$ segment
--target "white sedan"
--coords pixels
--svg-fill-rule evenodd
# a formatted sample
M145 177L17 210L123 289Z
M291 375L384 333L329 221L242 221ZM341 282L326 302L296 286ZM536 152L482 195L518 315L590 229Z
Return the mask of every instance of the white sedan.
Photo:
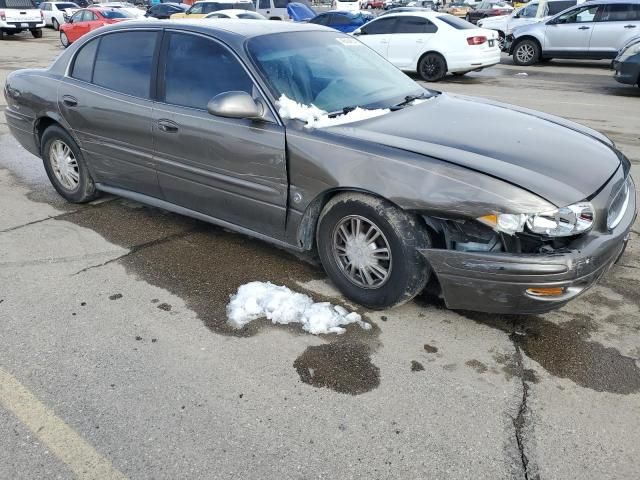
M70 18L75 12L81 8L81 7L74 3L70 2L44 2L40 4L40 9L42 12L43 17L46 26L52 26L55 30L59 29L60 25L66 23L66 18Z
M242 9L228 9L224 10L220 10L209 14L204 17L206 19L213 19L217 18L230 19L240 19L263 20L267 20L267 18L259 13Z
M354 31L353 35L403 71L417 72L424 80L431 82L439 81L448 73L461 75L470 71L479 70L492 66L500 62L500 51L497 31L479 28L472 24L449 14L434 12L415 11L384 15L368 23Z

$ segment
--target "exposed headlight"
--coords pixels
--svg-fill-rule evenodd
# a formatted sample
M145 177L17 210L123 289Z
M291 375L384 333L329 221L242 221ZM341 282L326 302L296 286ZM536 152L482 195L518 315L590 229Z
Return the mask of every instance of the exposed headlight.
M590 202L580 202L572 205L551 211L532 214L493 214L480 217L478 220L499 232L512 235L519 232L523 232L525 228L532 233L553 237L563 237L577 235L588 231L593 225L595 218L595 212Z
M620 52L620 53L617 58L618 61L622 62L634 55L640 53L640 43L636 43L629 46Z

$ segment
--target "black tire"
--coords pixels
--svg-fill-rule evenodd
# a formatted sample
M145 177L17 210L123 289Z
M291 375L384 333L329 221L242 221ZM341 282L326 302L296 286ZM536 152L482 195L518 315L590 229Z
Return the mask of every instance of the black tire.
M66 48L71 44L65 32L60 32L60 41L63 47Z
M4 33L5 33L1 28L0 30L0 41L4 40Z
M447 66L446 61L443 56L435 52L431 52L424 55L418 63L418 73L422 79L428 82L436 82L441 80L446 76L447 70Z
M498 32L499 34L498 44L500 51L503 51L505 45L506 39L506 38L503 32Z
M421 248L428 248L431 244L428 234L415 218L382 199L358 193L344 193L332 198L324 208L318 221L317 236L317 248L323 266L330 279L346 297L369 308L378 309L388 308L407 302L423 290L430 276L430 270L424 258L416 249ZM382 234L369 244L364 240L364 251L366 256L370 248L378 249L386 246L390 253L388 262L386 279L376 286L367 287L357 284L358 278L364 284L366 272L370 279L374 269L364 270L360 268L352 269L351 277L346 271L347 267L342 262L353 261L347 254L348 250L336 245L340 238L339 227L346 221L348 226L353 219L360 219L362 225L371 224ZM381 260L378 264L385 265L386 260ZM368 230L364 236L370 235Z
M58 31L60 27L60 25L57 19L53 18L52 21L52 26L55 31Z
M95 199L98 195L94 182L89 172L81 152L73 138L63 129L58 126L54 125L47 128L43 134L41 140L41 152L46 172L52 184L58 193L69 202L76 203L85 203ZM52 163L52 146L56 142L61 142L69 148L75 158L77 165L76 172L78 177L77 186L74 188L70 188L64 185L54 172L54 167Z
M30 30L31 33L34 38L42 38L43 34L43 33L41 29L34 29Z
M465 75L470 72L466 71L464 72L453 72L452 75L455 76L460 77Z
M528 66L533 65L539 62L541 55L540 47L536 41L528 39L524 39L516 44L513 49L513 63L520 66Z

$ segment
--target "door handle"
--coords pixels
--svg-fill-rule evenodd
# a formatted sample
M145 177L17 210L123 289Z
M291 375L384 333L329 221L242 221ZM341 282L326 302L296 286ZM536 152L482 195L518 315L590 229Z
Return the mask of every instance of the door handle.
M73 107L77 106L78 104L78 102L76 98L72 96L68 95L63 95L63 102L66 106Z
M577 29L582 30L590 29L590 27L586 26L582 26Z
M157 122L159 130L166 133L174 133L178 132L179 128L178 125L173 122L169 120L164 120L164 119Z
M625 29L636 28L636 25L630 24L629 25L625 25L624 27Z

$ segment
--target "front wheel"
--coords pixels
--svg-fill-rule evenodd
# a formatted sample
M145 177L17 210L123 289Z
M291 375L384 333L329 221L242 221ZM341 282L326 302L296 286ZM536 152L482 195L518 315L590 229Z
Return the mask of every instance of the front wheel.
M536 41L530 40L523 40L516 45L513 51L513 60L516 65L523 66L529 66L538 63L540 56L540 48Z
M41 29L34 29L30 30L31 33L34 38L42 38L43 34L43 33Z
M60 41L63 47L66 48L70 45L70 42L65 32L61 32L60 35Z
M498 44L500 51L503 51L505 46L506 40L504 33L500 32L499 33Z
M93 200L97 195L94 182L84 161L81 151L73 139L65 130L58 126L51 126L45 130L41 140L43 161L47 175L57 192L68 201L74 203L83 203Z
M437 53L428 53L420 59L418 66L418 72L422 79L428 82L436 82L443 79L447 72L447 66L444 57Z
M418 248L427 248L431 245L427 232L413 217L382 199L358 193L339 195L330 200L323 210L318 223L317 238L318 252L327 275L346 297L366 307L378 309L391 307L408 301L423 290L429 278L430 270L424 258L419 252Z

